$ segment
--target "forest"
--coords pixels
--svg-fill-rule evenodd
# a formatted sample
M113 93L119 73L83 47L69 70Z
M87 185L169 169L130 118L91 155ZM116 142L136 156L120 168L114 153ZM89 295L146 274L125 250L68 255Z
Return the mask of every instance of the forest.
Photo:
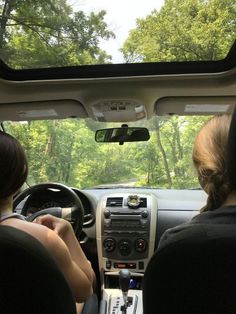
M5 130L20 140L24 147L29 161L30 169L28 184L33 184L41 182L59 182L80 188L99 186L111 187L117 184L141 187L186 189L191 188L200 188L191 161L192 147L196 133L209 116L181 117L172 116L164 118L155 117L140 125L148 127L151 136L149 141L126 143L122 146L117 143L95 143L95 130L99 127L103 128L112 126L106 123L101 124L90 119L75 119L40 121L32 121L28 123L10 122L4 124Z
M11 121L4 123L5 129L19 139L26 151L30 166L28 184L51 181L63 183L80 188L85 188L103 185L127 184L138 186L158 188L174 188L179 189L200 188L191 161L192 147L196 133L209 116L167 116L165 117L155 117L147 121L140 121L137 125L148 127L152 138L147 142L127 143L123 145L115 144L95 143L94 133L97 128L111 127L109 123L101 125L90 119L74 119L22 122L22 123ZM6 0L0 2L0 57L9 66L15 69L111 63L113 58L100 47L100 42L114 38L115 34L105 22L106 11L86 13L74 10L67 0ZM136 27L131 30L121 49L125 62L179 61L218 60L225 58L236 36L236 0L166 0L160 11L154 10L144 18L136 20Z

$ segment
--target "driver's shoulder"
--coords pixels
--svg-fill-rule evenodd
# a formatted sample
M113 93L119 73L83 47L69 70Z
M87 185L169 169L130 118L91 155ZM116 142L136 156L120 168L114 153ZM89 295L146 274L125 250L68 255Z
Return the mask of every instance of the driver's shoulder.
M15 218L11 218L11 219L6 220L1 223L3 225L10 226L25 232L32 236L38 240L46 247L50 250L55 244L59 244L61 242L59 237L55 232L48 228L42 225L32 222L30 222L23 220Z

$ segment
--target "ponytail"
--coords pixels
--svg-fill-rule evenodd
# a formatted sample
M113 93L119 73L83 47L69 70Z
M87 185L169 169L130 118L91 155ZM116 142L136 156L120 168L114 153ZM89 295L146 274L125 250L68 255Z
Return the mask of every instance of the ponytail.
M231 191L229 184L229 182L226 174L224 172L223 174L219 173L213 173L209 178L208 182L205 183L204 189L207 193L208 194L207 201L206 205L200 210L201 212L210 211L220 207L224 202Z
M231 115L227 114L215 116L206 122L197 134L193 149L193 162L198 174L199 181L202 187L208 195L207 202L205 206L200 210L202 212L216 209L222 205L231 191L226 167L227 151L227 147L229 128L231 121Z

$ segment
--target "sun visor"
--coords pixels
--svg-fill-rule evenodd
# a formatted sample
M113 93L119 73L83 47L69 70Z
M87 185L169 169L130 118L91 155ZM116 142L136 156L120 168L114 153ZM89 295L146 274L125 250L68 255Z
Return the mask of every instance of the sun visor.
M212 115L217 114L232 113L233 110L236 103L236 96L225 96L220 97L218 96L216 97L167 97L160 99L156 103L156 113L158 116L167 115Z
M20 121L29 120L27 121L36 120L48 120L53 119L76 118L84 118L88 117L88 116L82 104L74 100L54 100L52 101L46 101L26 102L16 103L0 104L0 113L1 121Z

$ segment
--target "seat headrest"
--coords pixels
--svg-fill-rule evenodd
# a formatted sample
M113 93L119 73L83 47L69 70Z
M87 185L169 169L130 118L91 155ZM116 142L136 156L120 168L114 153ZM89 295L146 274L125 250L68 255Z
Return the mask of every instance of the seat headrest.
M20 314L66 314L76 314L75 301L71 291L64 277L56 263L47 250L40 242L28 234L15 228L0 225L0 250L1 254L0 261L0 312L6 314L11 314L15 313Z
M168 242L155 253L151 259L144 274L143 285L143 298L144 314L151 314L153 308L156 308L156 313L161 314L173 313L178 314L231 314L236 313L236 249L236 230L235 225L213 224L193 224L188 225L175 235L174 239Z

